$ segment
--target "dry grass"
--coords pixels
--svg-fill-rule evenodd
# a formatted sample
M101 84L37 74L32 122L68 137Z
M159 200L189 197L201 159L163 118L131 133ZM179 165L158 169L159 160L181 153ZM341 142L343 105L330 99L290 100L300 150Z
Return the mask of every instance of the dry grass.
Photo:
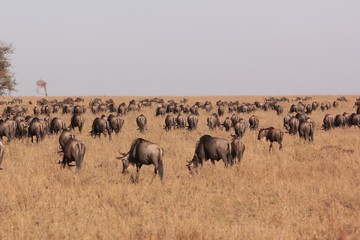
M33 144L27 139L6 144L6 151L0 174L0 239L360 239L360 128L337 129L326 132L319 130L326 112L316 111L311 116L317 123L314 143L309 143L289 135L284 136L284 149L279 153L276 143L274 153L268 154L268 142L256 140L257 132L246 132L243 141L247 146L242 163L227 169L221 161L214 166L208 161L198 174L190 175L184 164L193 155L196 142L203 133L230 139L230 133L218 130L210 132L206 125L206 118L211 115L201 110L198 131L176 131L166 132L162 129L164 118L154 118L155 106L141 110L143 114L148 117L149 129L145 134L140 134L136 129L135 119L139 112L126 114L123 131L112 139L92 139L87 133L95 116L88 111L85 115L86 121L85 128L86 132L81 135L76 131L77 138L85 143L87 149L81 174L77 175L74 168L61 169L57 162L62 158L58 153L58 136L49 137L39 144ZM157 177L152 183L153 167L144 166L141 171L139 184L130 181L136 170L130 166L130 175L122 176L120 161L115 159L118 149L125 152L135 137L143 137L160 145L164 150L164 166L165 174L163 183ZM273 112L256 111L255 115L259 117L261 127L272 126L282 128L282 117ZM210 100L214 103L219 99L247 102L262 101L264 97L191 97L190 102ZM340 103L339 109L331 109L329 113L353 112L354 96L348 96L350 103ZM335 100L337 96L314 96L313 99L322 102ZM113 97L115 102L129 101L132 97ZM64 116L58 115L69 123L70 115ZM282 103L287 112L291 103ZM251 114L241 114L247 120ZM91 98L86 98L86 105Z

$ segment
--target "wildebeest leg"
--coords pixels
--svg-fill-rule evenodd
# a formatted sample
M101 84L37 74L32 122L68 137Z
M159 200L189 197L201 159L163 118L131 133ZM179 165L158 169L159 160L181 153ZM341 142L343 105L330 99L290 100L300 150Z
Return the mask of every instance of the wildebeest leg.
M279 149L280 150L282 150L282 142L279 142L279 146L280 144Z
M138 181L139 177L139 173L142 166L142 164L141 163L137 163L136 166L136 173L137 171L136 177L136 181Z
M271 141L269 148L269 152L271 152L272 148L273 141L272 143Z

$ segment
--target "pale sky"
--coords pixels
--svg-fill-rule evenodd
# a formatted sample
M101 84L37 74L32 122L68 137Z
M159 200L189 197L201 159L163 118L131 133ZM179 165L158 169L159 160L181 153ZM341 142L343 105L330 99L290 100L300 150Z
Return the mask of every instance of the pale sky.
M19 83L17 92L12 96L37 96L35 82L40 79L47 81L49 95L55 96L122 95L286 95L301 94L360 94L360 0L266 0L262 1L160 0L99 1L81 0L0 0L0 41L13 43L16 51L11 57L16 78Z

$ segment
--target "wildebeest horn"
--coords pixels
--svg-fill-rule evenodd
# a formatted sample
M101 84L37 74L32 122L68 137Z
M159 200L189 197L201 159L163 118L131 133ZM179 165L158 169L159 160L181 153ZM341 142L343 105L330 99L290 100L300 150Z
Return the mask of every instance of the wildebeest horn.
M128 153L123 153L119 151L121 150L118 150L119 154L123 156L122 157L126 156L127 154Z

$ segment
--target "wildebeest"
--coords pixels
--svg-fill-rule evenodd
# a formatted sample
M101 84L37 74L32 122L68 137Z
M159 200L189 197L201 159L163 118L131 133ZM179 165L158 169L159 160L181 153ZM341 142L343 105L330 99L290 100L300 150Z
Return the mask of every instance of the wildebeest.
M162 181L164 172L163 167L163 151L161 147L154 143L148 141L141 138L137 138L132 142L130 149L127 153L122 153L118 152L123 156L116 158L122 160L123 166L122 174L127 174L127 169L129 165L136 165L137 179L139 176L139 172L142 165L149 165L153 164L155 167L154 172L156 175L159 171L159 176Z
M250 131L251 130L257 130L259 126L259 119L253 115L249 118Z
M188 130L196 130L197 128L198 121L198 117L194 114L190 114L187 119L188 125Z
M312 123L306 122L302 122L299 127L299 130L298 128L300 138L304 138L306 140L312 141L314 140L313 135L314 131Z
M70 128L71 130L76 128L77 126L81 134L82 130L85 120L85 118L79 114L74 114L71 119Z
M300 122L296 117L292 117L289 121L289 128L288 130L290 134L295 135L297 134L299 128Z
M224 106L219 106L218 110L218 114L219 116L223 116L225 112L225 110Z
M346 118L345 116L338 114L337 114L335 118L335 121L334 122L336 127L345 127L347 123Z
M59 141L60 149L63 150L68 140L72 138L75 138L75 136L72 132L68 130L64 130L61 134L59 138Z
M234 127L236 123L240 120L240 116L237 114L233 114L230 118L232 122L232 124Z
M229 131L233 126L233 125L231 120L228 116L224 121L222 125L223 125L226 131Z
M231 144L225 139L219 138L208 135L203 135L197 144L193 158L188 162L187 166L190 171L194 168L197 168L199 164L202 166L204 161L206 161L210 159L213 164L221 159L224 161L225 166L232 165Z
M1 166L3 160L5 149L4 151L4 146L2 141L0 139L0 169L2 169Z
M246 129L246 125L245 123L247 122L242 121L241 122L237 122L234 127L235 132L236 136L241 138L244 134Z
M173 116L169 115L167 115L165 119L165 122L164 129L167 131L171 130L171 128L175 128L176 122L175 123L175 118Z
M269 147L269 151L271 151L273 142L278 142L280 146L279 145L279 150L283 149L282 148L282 144L283 136L284 134L282 130L273 128L274 127L270 127L268 128L264 128L259 130L258 139L259 140L263 138L264 137L266 137L266 140L271 142Z
M137 127L138 125L138 131L139 129L142 134L147 128L146 129L147 122L147 118L142 114L140 115L136 118Z
M66 124L62 119L55 117L56 118L52 119L50 127L51 134L55 133L56 134L61 131L67 129Z
M111 114L110 114L107 119L107 120L109 123L110 130L115 132L115 134L118 134L121 130L124 124L124 119L119 116L115 116Z
M281 115L283 112L283 108L279 105L277 105L276 109L277 115Z
M179 114L176 119L177 127L177 128L184 129L186 126L186 121L185 117L181 114Z
M33 137L36 136L36 142L38 143L40 139L43 139L45 134L44 126L43 125L37 117L34 117L29 125L29 127L28 134L30 138L31 136L31 142L33 142Z
M207 119L207 125L211 130L216 128L217 127L221 128L220 127L221 125L218 115L215 113L211 114Z
M15 121L13 120L8 119L0 123L0 137L2 141L4 135L5 137L6 135L9 144L14 137L15 139L16 133L16 129L17 125Z
M111 140L111 132L109 123L107 120L103 119L97 117L93 122L92 126L92 130L90 131L90 135L96 138L96 136L99 136L100 139L100 135L103 134L106 138L106 131L109 135L109 140Z
M166 109L163 107L159 106L158 108L157 106L156 112L156 116L163 116L161 117L165 116L166 112Z
M78 173L80 172L85 153L86 149L85 145L83 143L79 141L74 138L70 138L66 143L65 146L62 151L64 155L62 162L64 168L67 163L68 166L71 162L75 161L76 167Z
M236 161L238 164L241 160L244 154L245 149L245 145L239 138L235 137L233 137L233 139L231 143L231 148L232 162L235 163L235 158L236 160Z
M28 134L28 125L26 121L21 121L17 123L16 136L16 137L21 139L22 138L27 136Z
M323 120L323 124L322 126L324 130L329 130L334 127L334 121L335 119L333 115L331 114L326 114Z

